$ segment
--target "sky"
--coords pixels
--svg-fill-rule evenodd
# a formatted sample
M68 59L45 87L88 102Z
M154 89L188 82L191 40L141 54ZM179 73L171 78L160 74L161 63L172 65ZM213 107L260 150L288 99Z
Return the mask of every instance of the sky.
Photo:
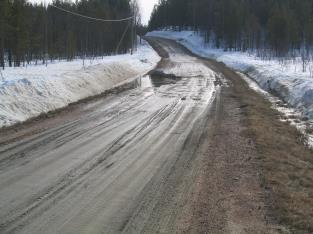
M158 0L139 0L140 8L141 6L142 19L142 23L147 25L150 18L151 13L153 9L154 5L158 3ZM36 2L38 3L47 1L45 2L49 3L47 2L52 2L52 0L28 0L31 2Z
M147 24L150 18L151 13L153 9L154 5L158 3L158 0L139 0L140 6L141 6L142 18L142 22L143 24Z

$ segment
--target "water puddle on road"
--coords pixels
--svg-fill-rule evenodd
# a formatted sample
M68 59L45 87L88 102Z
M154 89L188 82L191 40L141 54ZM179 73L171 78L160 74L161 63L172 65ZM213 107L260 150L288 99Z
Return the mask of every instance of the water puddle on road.
M137 80L137 90L139 90L146 96L156 95L159 98L169 99L180 100L188 105L192 106L196 105L201 108L207 105L211 101L212 97L215 93L216 85L214 84L215 76L205 76L183 77L178 77L173 75L157 74L150 74L142 77Z
M154 88L158 88L164 85L168 85L175 84L182 79L174 76L163 76L151 75L147 75L142 77L141 76L138 80L137 78L137 88L139 88L142 90L144 90Z
M137 79L137 88L139 88L143 90L150 88L153 88L153 86L149 75L148 75L141 77Z

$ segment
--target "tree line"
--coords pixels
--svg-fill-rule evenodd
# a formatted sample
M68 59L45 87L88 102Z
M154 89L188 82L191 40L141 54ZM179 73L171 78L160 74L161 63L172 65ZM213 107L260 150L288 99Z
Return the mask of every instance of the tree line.
M45 63L49 60L64 59L70 60L77 57L84 57L110 55L117 52L121 53L125 53L129 51L134 41L134 36L132 36L132 21L114 22L107 22L95 21L69 14L58 9L50 5L46 6L42 4L32 4L25 0L0 0L0 66L4 68L6 65L11 66L20 66L31 62L38 63ZM85 0L73 2L68 1L54 0L52 4L62 9L76 13L96 18L107 19L118 19L130 17L133 13L133 4L137 1L125 0ZM122 34L125 38L122 40Z
M261 54L281 57L293 55L300 53L303 59L309 58L313 43L313 0L160 0L158 5L154 9L149 25L149 30L159 29L169 27L179 30L190 29L201 31L204 35L207 41L214 39L215 46L224 48L227 50L236 50L245 51L249 49L257 50Z

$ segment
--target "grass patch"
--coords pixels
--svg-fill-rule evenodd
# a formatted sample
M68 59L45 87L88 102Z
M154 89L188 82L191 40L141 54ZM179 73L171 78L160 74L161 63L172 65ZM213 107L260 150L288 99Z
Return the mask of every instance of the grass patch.
M223 64L210 61L214 66L223 71L225 77L230 78L235 88L236 97L241 103L240 108L244 117L242 121L247 126L247 130L242 133L253 140L260 156L259 157L260 172L262 177L262 186L269 191L267 199L271 216L275 218L277 222L285 225L289 227L292 233L313 233L313 152L304 145L302 136L295 127L290 126L287 122L283 122L279 120L279 112L271 108L271 103L263 97L252 90L248 86L236 73L229 69Z

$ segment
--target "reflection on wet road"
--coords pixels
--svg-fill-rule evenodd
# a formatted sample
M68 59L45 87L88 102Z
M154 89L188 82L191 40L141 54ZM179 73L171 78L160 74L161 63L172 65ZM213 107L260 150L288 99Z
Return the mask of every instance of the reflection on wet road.
M153 216L154 209L168 184L167 178L176 171L175 167L181 162L187 163L195 158L198 143L202 133L202 127L206 122L209 111L218 89L215 85L216 74L197 59L188 55L180 49L163 42L162 46L169 52L170 57L162 69L164 76L145 76L138 81L139 88L98 101L86 107L86 113L78 119L0 148L0 232L36 233L114 233L123 231L135 232L141 230L148 218Z

